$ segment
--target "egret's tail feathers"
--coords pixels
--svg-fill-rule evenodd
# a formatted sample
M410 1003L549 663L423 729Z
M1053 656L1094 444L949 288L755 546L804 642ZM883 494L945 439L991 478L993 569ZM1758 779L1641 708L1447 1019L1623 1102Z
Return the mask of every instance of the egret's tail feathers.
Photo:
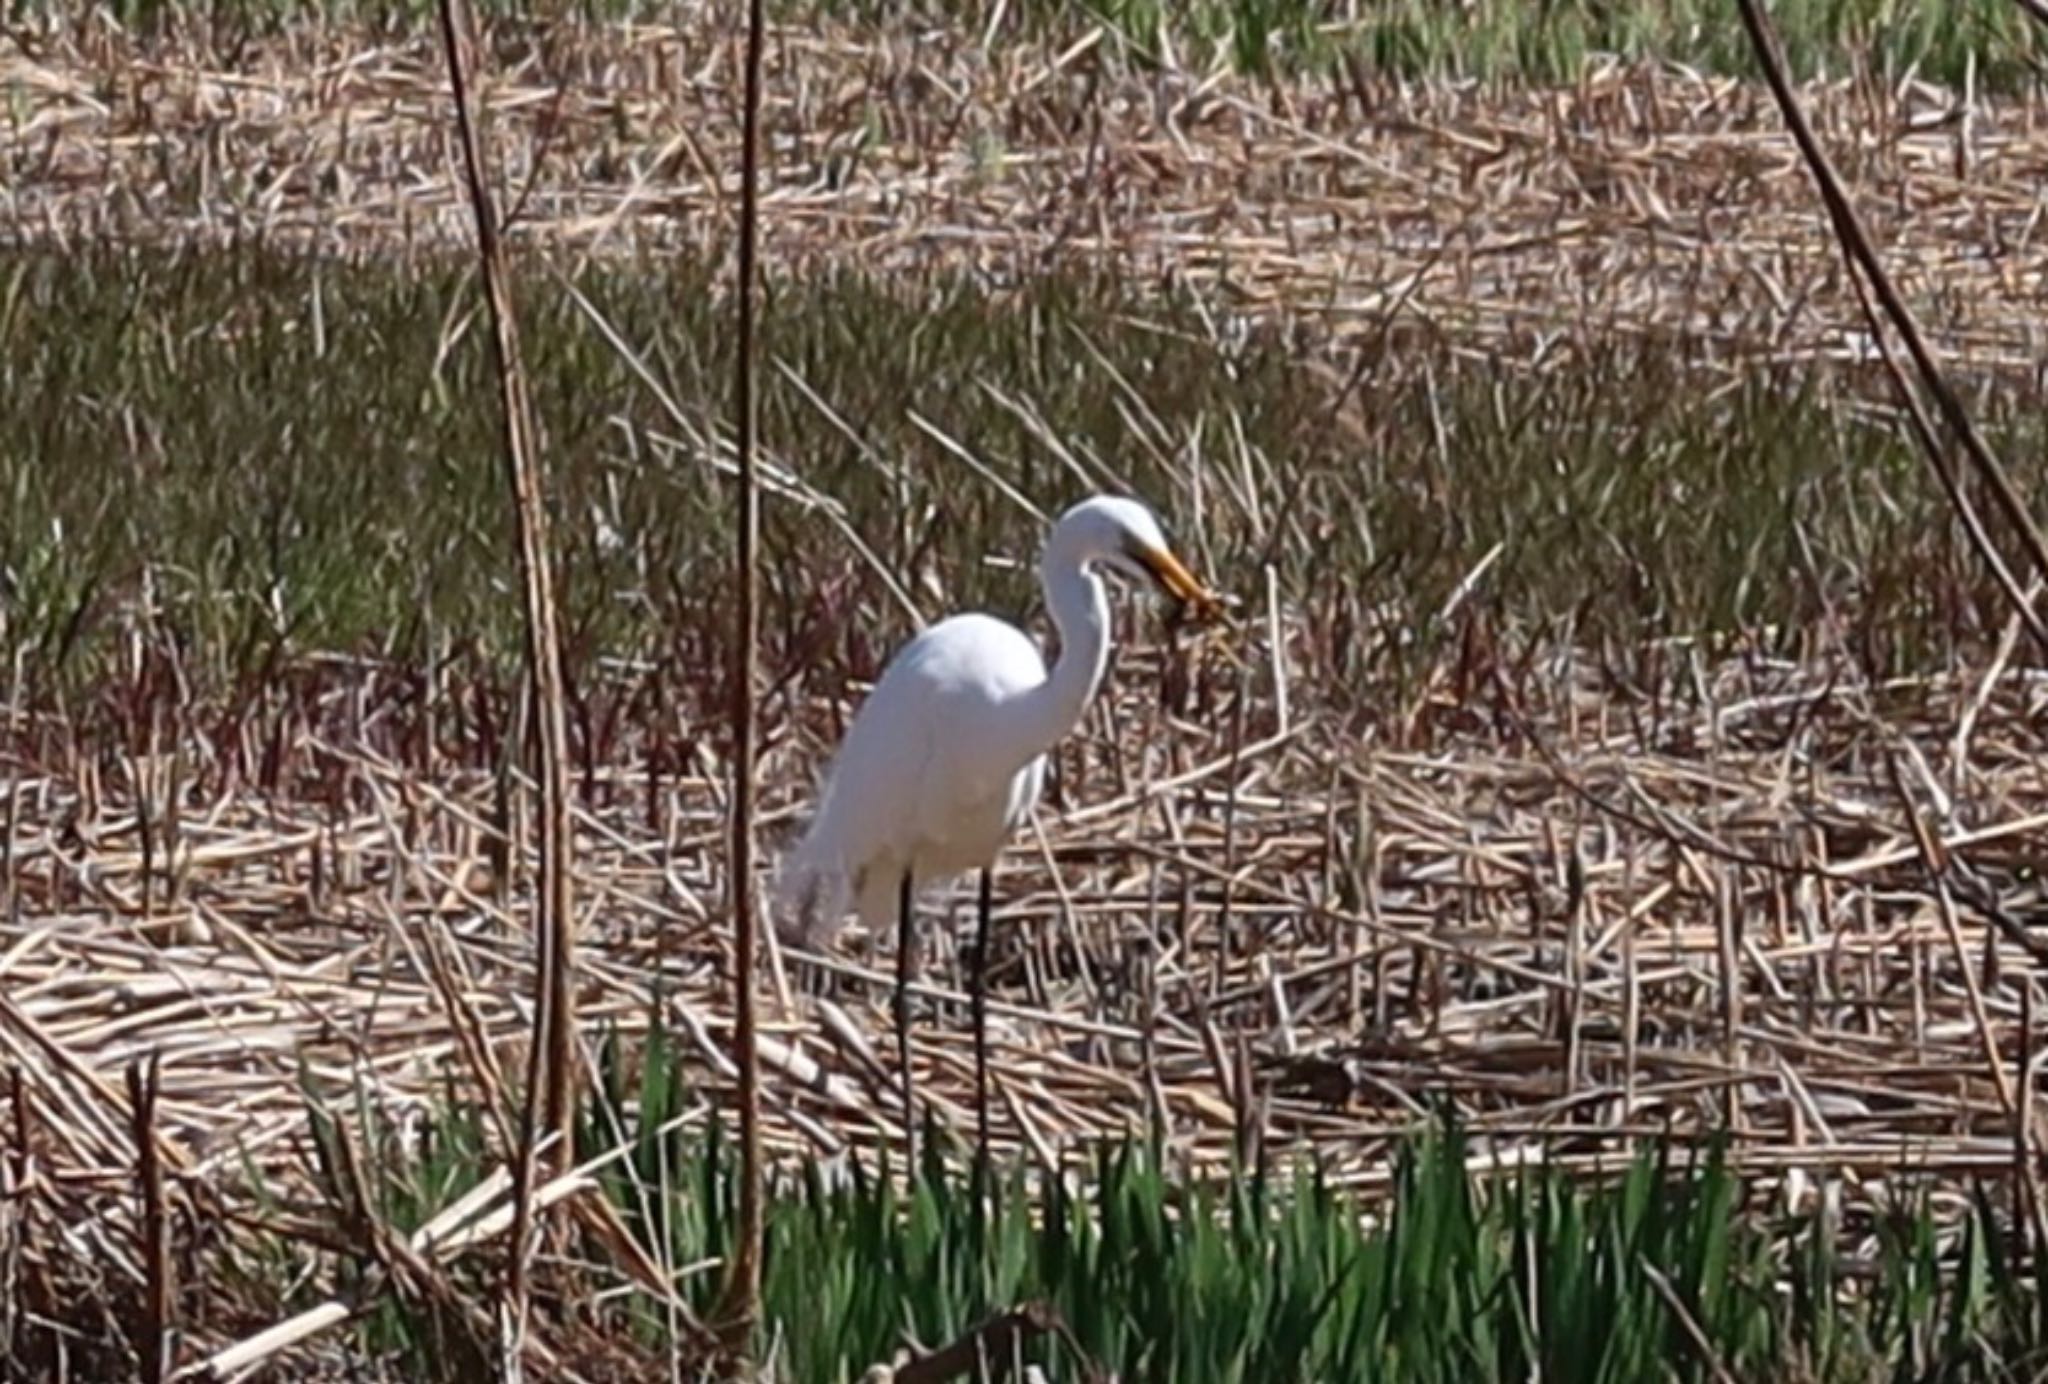
M778 936L784 943L816 951L829 945L839 932L846 912L849 893L843 870L836 861L823 860L801 843L785 857L777 879L774 915Z

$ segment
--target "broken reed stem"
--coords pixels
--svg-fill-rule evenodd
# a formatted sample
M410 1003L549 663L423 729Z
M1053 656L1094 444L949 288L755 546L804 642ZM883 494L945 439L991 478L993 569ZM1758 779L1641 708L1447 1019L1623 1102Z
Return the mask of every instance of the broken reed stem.
M1697 1319L1671 1284L1670 1278L1647 1259L1639 1256L1638 1267L1670 1311L1716 1384L1736 1384L1735 1378L1723 1361Z
M19 907L18 881L15 842L20 813L21 770L18 761L9 765L4 813L0 813L0 897L11 912Z
M1740 878L1733 871L1720 878L1715 903L1723 1051L1729 1074L1724 1091L1724 1125L1731 1134L1741 1132L1741 1094L1744 1085L1741 1034L1742 1017L1740 962Z
M156 837L152 796L154 785L153 765L159 752L159 719L152 707L146 748L141 755L131 755L128 762L131 791L134 797L137 831L141 856L140 877L140 917L146 924L154 915L154 883L156 872Z
M1229 764L1223 826L1224 848L1224 868L1217 924L1219 941L1211 976L1210 999L1221 993L1225 975L1238 954L1235 937L1236 831L1241 760L1244 752L1244 713L1249 687L1249 666L1239 665L1229 735Z
M477 256L492 329L494 371L499 385L504 456L518 531L528 682L538 733L537 779L540 789L540 875L535 924L538 957L536 1033L529 1064L522 1146L515 1161L515 1225L511 1243L507 1308L513 1322L514 1357L524 1310L531 1199L542 1144L566 1167L575 1155L572 1124L575 1107L574 922L571 905L571 842L566 780L568 753L563 686L549 550L548 523L538 441L482 142L472 111L466 54L471 36L468 13L461 0L440 0L439 12L462 155L463 171L475 224Z
M156 1110L160 1084L160 1053L152 1052L146 1059L130 1064L126 1072L132 1127L137 1156L136 1177L140 1198L140 1247L145 1280L145 1298L140 1326L142 1337L137 1352L143 1384L160 1384L169 1377L173 1365L170 1337L173 1298L162 1163L156 1141Z
M2032 1132L2034 1071L2034 1037L2036 1021L2036 982L2030 975L2020 980L2020 1013L2015 1056L2018 1079L2018 1107L2014 1124L2014 1225L2020 1229L2013 1237L2015 1251L2010 1268L2016 1279L2025 1272L2027 1257L2041 1255L2047 1247L2038 1233L2041 1210L2037 1194Z
M1566 972L1570 987L1566 997L1565 1059L1563 1065L1563 1094L1568 1097L1577 1091L1582 1081L1584 1062L1583 1029L1586 1002L1585 905L1582 868L1575 839L1568 869L1568 893L1566 903Z
M765 20L763 0L748 0L742 116L741 195L738 225L734 397L737 476L735 554L737 601L733 665L729 680L733 786L730 796L729 884L734 925L732 990L734 1002L733 1058L737 1071L741 1155L740 1226L721 1305L722 1334L728 1350L740 1351L758 1315L763 1233L763 1160L754 984L759 926L754 884L754 817L757 737L755 693L759 633L757 560L759 515L757 464L756 310L758 238L759 133ZM915 1124L915 1111L905 1110L906 1121Z
M1946 847L1926 824L1905 783L1895 755L1886 759L1894 794L1912 834L1925 873L1929 881L1957 971L1962 982L1968 1006L2000 1109L2009 1118L2017 1118L2018 1098L2000 1053L1976 970L1971 966L1949 882L1950 858Z
M1641 991L1636 918L1625 914L1628 906L1625 902L1621 938L1623 983L1622 1035L1622 1122L1626 1124L1633 1120L1637 1104L1641 1010Z

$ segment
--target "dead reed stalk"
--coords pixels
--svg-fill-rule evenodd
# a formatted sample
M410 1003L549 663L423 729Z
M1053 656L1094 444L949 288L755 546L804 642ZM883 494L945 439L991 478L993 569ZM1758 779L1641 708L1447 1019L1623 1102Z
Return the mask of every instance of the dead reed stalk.
M730 681L733 785L730 800L729 884L734 930L732 988L735 1016L732 1041L737 1076L742 1167L739 1234L723 1296L721 1319L728 1349L740 1349L758 1314L763 1226L763 1179L759 1079L754 986L758 922L754 883L754 834L756 759L756 680L759 638L757 557L759 534L755 325L758 235L759 132L765 21L763 0L749 0L746 36L741 155L741 199L738 225L734 397L737 476L735 562L738 595Z
M159 1054L154 1054L129 1066L126 1076L137 1156L136 1175L140 1197L141 1252L146 1286L140 1329L141 1378L147 1384L160 1384L169 1377L174 1363L170 1335L174 1297L162 1161L157 1143L156 1110L161 1086Z
M1886 366L1914 425L1912 429L1980 556L1992 568L2015 610L2044 649L2048 651L2048 630L1979 524L1926 420L1917 395L1885 344L1884 327L1869 310L1872 295L1911 357L1923 388L1932 396L1944 422L2022 544L2037 575L2048 578L2048 546L2025 503L1939 365L1914 316L1888 276L1835 169L1814 132L1786 70L1776 34L1756 0L1737 0L1747 34L1772 94L1821 194L1837 241L1855 279L1860 274L1859 297Z
M467 51L471 40L469 16L458 0L441 0L439 10L468 194L474 218L478 261L492 328L494 372L499 383L505 460L518 530L528 677L538 729L540 888L535 902L537 1031L531 1049L522 1146L516 1159L516 1222L510 1250L510 1311L515 1324L523 1319L527 1235L541 1147L547 1144L552 1162L566 1168L573 1160L575 1057L574 975L576 962L570 876L572 842L567 791L568 744L544 487L537 435L482 141L472 111Z

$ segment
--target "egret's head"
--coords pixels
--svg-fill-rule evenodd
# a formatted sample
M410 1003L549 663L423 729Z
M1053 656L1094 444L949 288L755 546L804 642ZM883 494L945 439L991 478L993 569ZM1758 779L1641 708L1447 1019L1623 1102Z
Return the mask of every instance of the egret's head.
M1207 619L1223 614L1222 600L1204 586L1173 553L1155 516L1138 501L1112 496L1098 496L1071 507L1056 524L1048 552L1064 551L1081 563L1100 563L1142 585L1157 588Z

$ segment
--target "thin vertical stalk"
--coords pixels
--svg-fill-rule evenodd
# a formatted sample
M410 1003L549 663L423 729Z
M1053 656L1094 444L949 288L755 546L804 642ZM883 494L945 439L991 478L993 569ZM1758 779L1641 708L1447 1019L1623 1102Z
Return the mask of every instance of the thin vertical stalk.
M738 1237L725 1287L722 1317L729 1349L742 1340L758 1314L763 1223L763 1182L754 984L758 922L754 883L754 835L758 605L758 534L756 332L758 225L759 134L765 17L763 0L749 0L744 69L741 192L738 230L734 382L735 437L738 473L735 536L736 627L729 687L733 739L729 878L735 937L732 980L735 1014L733 1059L738 1071L741 1177Z
M172 1323L173 1295L163 1167L157 1143L156 1113L160 1088L160 1054L155 1052L127 1067L126 1076L137 1155L136 1175L141 1203L139 1220L146 1291L140 1326L140 1375L147 1384L159 1384L170 1377L173 1364L170 1337Z
M1731 1134L1739 1132L1742 1122L1742 1097L1745 1084L1741 1038L1742 1004L1740 960L1741 952L1741 880L1731 871L1725 871L1716 882L1715 906L1723 1055L1729 1077L1723 1089L1725 1127Z
M1218 942L1211 973L1210 999L1215 999L1221 992L1237 954L1234 919L1237 852L1236 828L1244 735L1245 706L1249 692L1249 670L1247 666L1239 666L1230 730L1228 779L1224 809L1224 880L1218 914Z
M1588 908L1583 861L1577 837L1578 828L1574 824L1571 847L1566 866L1566 975L1570 987L1565 996L1566 1012L1564 1094L1568 1097L1576 1092L1581 1081L1585 1064L1583 1034L1587 997L1586 925Z
M2016 1280L2026 1272L2028 1258L2041 1254L2042 1243L2035 1231L2042 1211L2034 1194L2036 1180L2032 1131L2034 1112L2034 1040L2036 1024L2036 983L2030 975L2020 983L2020 1012L2016 1046L2018 1104L2014 1126L2013 1222L2015 1226L2013 1260L2009 1267Z
M571 894L571 856L566 773L568 754L563 684L549 553L549 532L538 441L482 142L471 107L469 15L458 0L440 0L439 12L469 199L475 223L479 268L492 329L493 365L499 388L504 459L517 525L528 683L538 734L540 873L535 922L537 938L537 1031L529 1064L522 1146L515 1161L515 1215L507 1299L516 1341L523 1322L532 1189L537 1179L539 1146L549 1143L548 1162L566 1168L573 1160L572 1122L575 1105L574 923Z

